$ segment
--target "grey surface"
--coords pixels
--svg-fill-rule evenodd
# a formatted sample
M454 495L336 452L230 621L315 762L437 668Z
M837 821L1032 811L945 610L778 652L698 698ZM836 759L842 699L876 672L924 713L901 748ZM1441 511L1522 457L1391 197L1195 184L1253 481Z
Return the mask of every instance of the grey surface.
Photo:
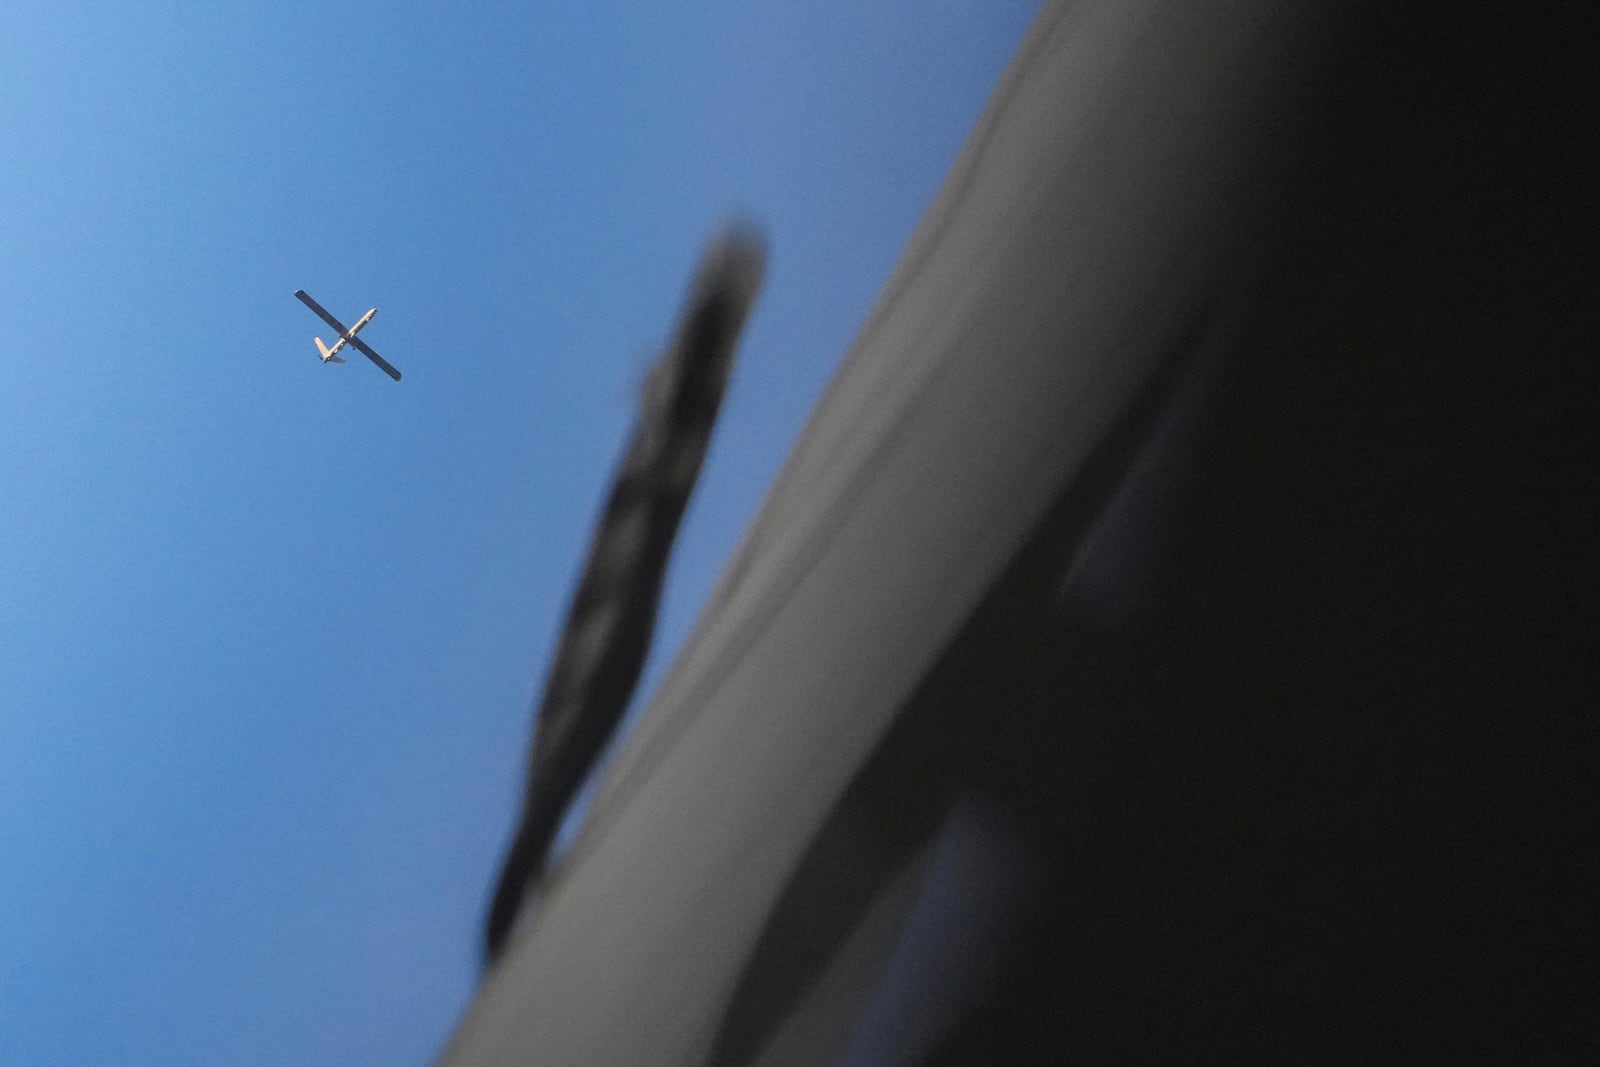
M694 635L601 788L584 833L481 988L442 1063L687 1064L703 1061L768 916L807 847L912 690L1053 501L1157 367L1204 321L1218 338L1250 297L1251 262L1269 230L1276 132L1290 127L1314 78L1329 5L1240 3L1199 11L1193 4L1079 2L1047 4L718 587Z

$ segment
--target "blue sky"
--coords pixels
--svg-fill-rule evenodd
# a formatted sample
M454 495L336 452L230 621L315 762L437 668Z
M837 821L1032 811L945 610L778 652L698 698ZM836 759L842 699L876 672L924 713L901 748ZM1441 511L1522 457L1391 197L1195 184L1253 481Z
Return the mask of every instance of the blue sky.
M771 259L713 448L678 545L647 685L660 675L985 102L1038 5L1030 0L924 2L245 5L69 2L17 6L0 35L0 988L0 1063L17 1064L426 1064L442 1043L475 985L483 905L514 816L534 698L645 370L672 324L698 251L719 221L740 212L766 227ZM311 340L326 329L291 294L302 287L345 321L380 308L364 336L406 375L397 385L363 360L322 367Z

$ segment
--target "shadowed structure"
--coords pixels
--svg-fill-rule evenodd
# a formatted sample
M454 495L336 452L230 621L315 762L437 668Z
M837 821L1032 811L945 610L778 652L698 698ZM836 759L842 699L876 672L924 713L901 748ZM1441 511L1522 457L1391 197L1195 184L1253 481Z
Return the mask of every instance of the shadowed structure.
M1592 97L1594 38L1539 7L1237 3L1048 2L732 561L693 636L599 790L588 824L513 949L484 981L442 1063L891 1064L1496 1059L1578 1064L1600 1055L1599 981L1583 950L1600 939L1600 823L1592 642L1592 475L1595 144L1578 130Z

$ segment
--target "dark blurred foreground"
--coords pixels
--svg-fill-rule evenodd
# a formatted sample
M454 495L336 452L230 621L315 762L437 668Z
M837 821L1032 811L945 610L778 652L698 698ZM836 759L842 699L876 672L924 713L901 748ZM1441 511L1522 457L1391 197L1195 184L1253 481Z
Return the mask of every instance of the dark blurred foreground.
M1596 259L1595 16L1489 4L1344 7L1296 21L1294 43L1263 63L1260 106L1238 105L1237 155L1171 195L1226 203L1227 222L1161 245L1179 218L1128 207L1146 173L1208 157L1165 125L1186 115L1237 70L1111 64L1096 89L1127 108L1101 127L1063 105L1059 124L991 116L967 183L1009 135L1061 142L1064 172L1095 150L1112 160L1101 184L1037 181L1054 199L1011 201L1010 246L982 263L1032 263L1011 280L973 272L948 292L973 295L969 330L904 411L928 413L951 374L1023 375L1090 350L1092 316L1171 320L1124 384L1113 355L1090 387L1118 397L1070 461L1014 445L1037 427L1075 431L1076 399L1034 416L1046 370L1009 406L888 434L881 450L814 447L863 473L832 497L802 444L768 511L831 516L807 571L756 530L660 699L562 887L474 1007L446 1062L586 1053L582 1062L845 1063L1600 1061L1600 746L1594 665ZM1113 55L1127 38L1092 36L1098 6L1048 5L1017 66L1086 42ZM817 441L901 409L849 404L874 350L872 327L810 431ZM1067 193L1127 218L1104 231L1138 246L1148 219L1162 223L1142 259L1059 224ZM769 557L799 604L812 581L835 614L802 626L752 592ZM960 472L1010 448L1007 469L1046 471L980 508ZM922 553L923 567L820 589L833 559L842 574L887 541L886 560ZM960 600L984 550L940 555L944 541L988 523L998 564ZM955 245L938 236L907 252L913 292ZM1109 295L1067 306L1101 270L1127 280L1128 307ZM885 599L873 649L838 637ZM889 517L851 542L849 518L885 501ZM898 359L942 344L907 327ZM618 887L622 870L654 882L637 894ZM1267 14L1229 32L1278 33ZM1150 34L1176 7L1147 3ZM880 310L882 336L894 329L897 295Z

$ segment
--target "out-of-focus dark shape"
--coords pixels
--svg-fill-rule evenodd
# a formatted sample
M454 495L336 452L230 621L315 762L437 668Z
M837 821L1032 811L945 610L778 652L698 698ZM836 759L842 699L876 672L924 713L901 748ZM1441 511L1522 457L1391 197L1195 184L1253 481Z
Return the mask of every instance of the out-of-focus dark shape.
M486 923L485 956L492 962L510 933L528 883L539 875L564 812L625 712L648 653L669 553L710 441L739 336L762 278L764 252L754 230L738 227L715 241L703 258L675 339L652 371L635 428L614 480L568 615L537 715L523 812L501 872Z
M1584 132L1593 109L1597 19L1555 5L1097 2L1047 3L713 596L705 616L600 791L587 828L527 931L478 992L444 1063L687 1064L1436 1061L1590 1062L1599 1055L1600 733L1594 712L1593 462L1596 142Z

